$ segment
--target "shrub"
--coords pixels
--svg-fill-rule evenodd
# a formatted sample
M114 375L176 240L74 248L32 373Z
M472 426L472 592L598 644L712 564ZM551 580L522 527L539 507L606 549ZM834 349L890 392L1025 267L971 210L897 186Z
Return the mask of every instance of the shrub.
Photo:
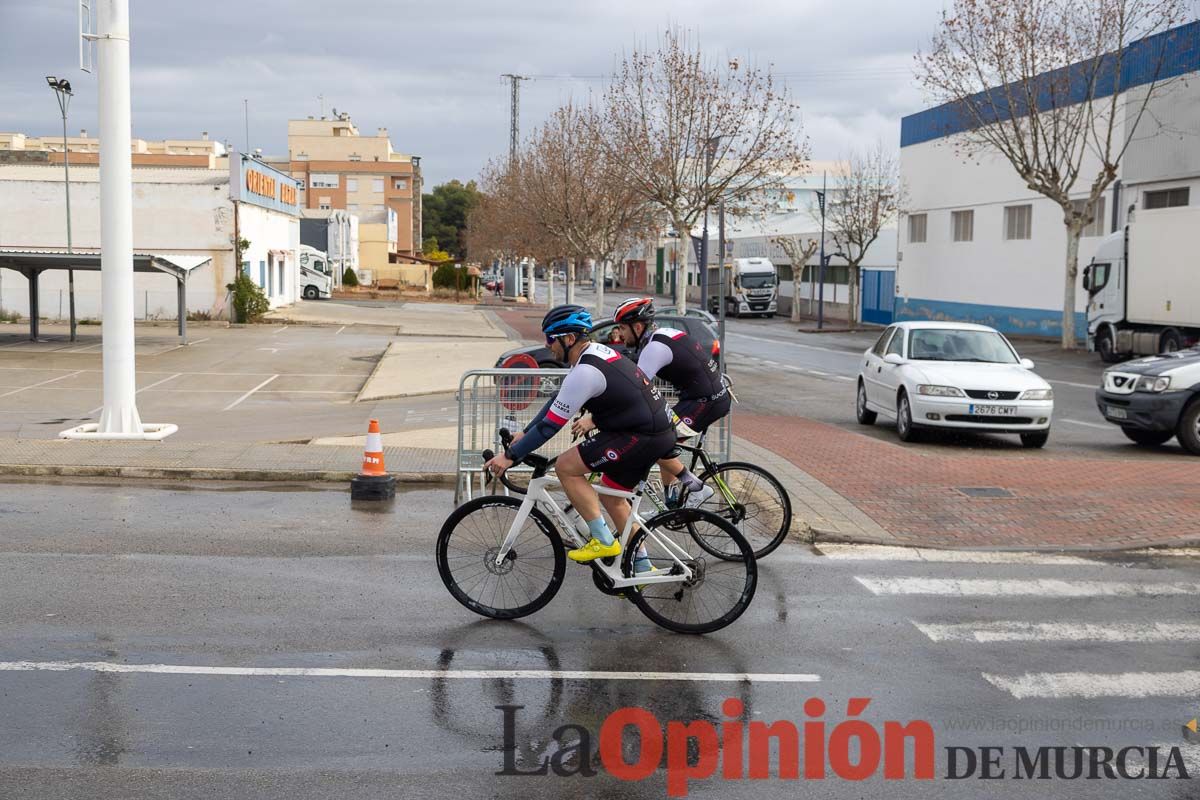
M254 322L269 310L269 302L259 287L243 272L239 272L234 282L227 285L227 289L232 293L232 301L237 322Z
M355 287L359 286L359 281L355 272L352 267L347 267L344 272L342 278L342 282L343 286L351 287Z
M442 264L435 268L432 277L432 283L435 288L444 288L453 289L456 285L456 270L453 263L448 262Z

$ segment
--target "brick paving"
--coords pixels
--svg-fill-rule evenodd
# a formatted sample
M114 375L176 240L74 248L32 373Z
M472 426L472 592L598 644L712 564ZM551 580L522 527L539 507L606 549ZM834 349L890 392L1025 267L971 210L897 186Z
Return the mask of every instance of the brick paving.
M1119 549L1160 545L1178 545L1200 541L1200 459L1145 461L1057 457L1044 451L1000 459L994 454L965 453L889 443L801 417L737 414L736 434L781 456L851 503L902 544L948 547ZM1013 497L968 497L961 488L996 487L1008 490Z

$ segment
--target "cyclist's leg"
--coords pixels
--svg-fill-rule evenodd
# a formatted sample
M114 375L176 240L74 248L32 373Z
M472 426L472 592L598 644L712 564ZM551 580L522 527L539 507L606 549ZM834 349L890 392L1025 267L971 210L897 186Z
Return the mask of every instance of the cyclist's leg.
M568 498L575 509L589 525L595 520L600 518L600 506L597 494L586 478L592 471L584 462L579 452L579 447L575 447L561 454L555 462L555 472Z

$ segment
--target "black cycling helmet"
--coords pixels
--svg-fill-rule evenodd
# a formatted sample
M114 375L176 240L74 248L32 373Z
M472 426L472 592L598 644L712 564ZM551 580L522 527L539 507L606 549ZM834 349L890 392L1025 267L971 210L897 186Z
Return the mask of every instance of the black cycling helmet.
M584 307L573 304L564 304L551 309L544 317L541 324L542 330L546 336L556 336L571 333L588 333L593 326L591 314Z

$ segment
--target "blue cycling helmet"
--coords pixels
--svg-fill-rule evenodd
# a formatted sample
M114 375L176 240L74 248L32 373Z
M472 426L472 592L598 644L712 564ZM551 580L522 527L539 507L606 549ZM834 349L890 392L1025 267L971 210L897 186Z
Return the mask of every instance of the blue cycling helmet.
M591 315L584 307L573 304L567 304L558 306L550 310L544 317L541 324L542 331L548 336L554 336L572 333L586 333L590 331L593 324Z

